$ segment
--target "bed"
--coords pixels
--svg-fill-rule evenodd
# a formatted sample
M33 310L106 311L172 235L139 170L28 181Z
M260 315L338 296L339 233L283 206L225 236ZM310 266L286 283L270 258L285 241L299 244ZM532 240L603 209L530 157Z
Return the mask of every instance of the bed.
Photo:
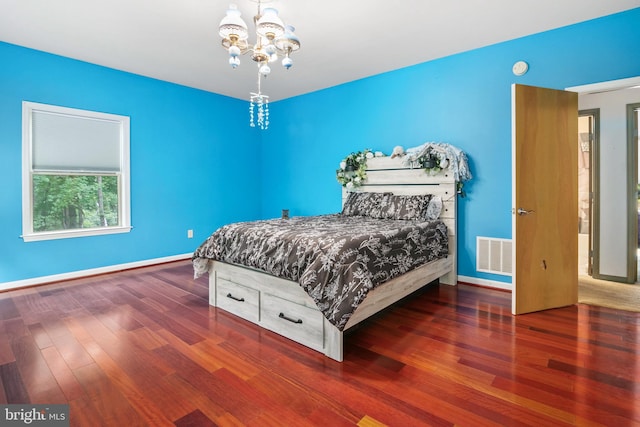
M377 157L367 160L367 180L356 190L361 197L387 198L419 200L432 207L439 199L441 206L438 219L409 221L395 220L382 215L375 218L337 214L309 218L314 222L306 226L299 217L262 221L239 243L235 241L235 228L252 227L255 223L230 224L218 230L194 252L193 260L196 276L206 272L209 276L209 304L215 306L322 353L337 361L343 361L344 335L359 323L435 280L451 285L456 285L456 181L449 170L435 174L427 173L421 169L406 166L402 158ZM332 227L334 221L348 220L346 226L354 231L363 230L364 239L358 240L360 248L389 237L381 245L388 254L397 254L400 263L382 272L369 272L368 266L390 262L387 258L375 258L380 249L376 245L363 255L352 255L354 251L347 247L343 253L334 252L337 241L343 242L342 235ZM358 269L329 271L325 258L341 257L341 265L358 264ZM348 293L335 286L336 280L347 280L357 302L337 298ZM343 204L352 207L355 196L343 189ZM291 238L303 241L302 250L284 242L289 234ZM289 227L306 227L309 235L297 236ZM251 255L247 248L252 245L262 247L263 255ZM418 255L410 259L401 255L409 248L417 250ZM327 240L316 239L316 232L327 229ZM324 261L318 264L310 253L320 254ZM215 249L210 242L214 237L220 241ZM278 263L278 259L288 265L288 272ZM267 236L255 244L261 232ZM429 235L430 241L417 235ZM326 296L337 296L335 301Z

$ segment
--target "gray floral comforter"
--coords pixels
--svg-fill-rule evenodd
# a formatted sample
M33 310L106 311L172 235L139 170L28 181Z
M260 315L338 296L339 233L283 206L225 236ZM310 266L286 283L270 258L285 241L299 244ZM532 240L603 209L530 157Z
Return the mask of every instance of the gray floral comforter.
M341 331L351 315L370 290L425 263L447 256L448 248L447 228L442 221L391 220L335 214L309 217L299 217L229 224L220 228L198 247L193 256L194 273L197 277L205 273L209 259L251 267L279 277L298 282L314 300L327 319Z

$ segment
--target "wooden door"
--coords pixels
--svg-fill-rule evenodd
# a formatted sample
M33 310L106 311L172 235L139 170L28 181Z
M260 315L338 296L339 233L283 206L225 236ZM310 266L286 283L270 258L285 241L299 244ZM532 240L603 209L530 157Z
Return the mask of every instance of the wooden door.
M578 114L577 93L519 85L514 85L512 89L513 102L513 212L514 266L512 304L513 315L577 304L578 253L577 238L578 233L577 200L577 155L575 144L578 135L577 118Z

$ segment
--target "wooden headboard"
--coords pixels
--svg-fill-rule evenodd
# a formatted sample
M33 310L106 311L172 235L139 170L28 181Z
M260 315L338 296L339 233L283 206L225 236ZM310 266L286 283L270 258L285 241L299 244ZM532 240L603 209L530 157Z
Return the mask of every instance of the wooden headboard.
M443 209L440 217L448 227L449 233L449 255L453 260L453 269L452 273L441 278L439 282L453 285L457 284L457 204L456 183L452 173L447 169L433 175L418 167L412 168L404 165L404 157L377 157L367 160L367 178L363 185L359 187L354 191L371 192L389 192L400 195L432 194L441 197L443 202ZM342 195L343 204L347 197L348 191L343 188Z

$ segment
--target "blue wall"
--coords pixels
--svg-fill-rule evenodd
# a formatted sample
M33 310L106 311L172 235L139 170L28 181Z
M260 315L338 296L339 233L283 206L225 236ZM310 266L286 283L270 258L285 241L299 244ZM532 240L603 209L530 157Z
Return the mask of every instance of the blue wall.
M475 270L476 236L511 238L511 85L515 83L561 89L572 86L640 75L640 57L637 53L640 36L640 8L626 12L440 59L279 102L273 106L271 117L272 127L264 137L269 150L265 155L265 161L280 166L263 172L264 187L278 189L264 194L262 209L266 216L275 216L281 208L289 208L294 216L334 212L340 210L340 187L335 178L335 170L343 157L351 152L369 148L389 154L394 146L414 147L428 141L442 141L456 145L468 153L474 179L465 186L468 196L459 200L458 271L460 275L510 283L510 277L481 273ZM513 63L523 59L530 64L530 71L520 78L511 73Z
M459 54L271 104L271 129L261 133L247 127L245 102L6 44L0 43L0 222L0 283L188 253L218 226L232 221L279 216L282 208L289 208L293 216L337 212L340 208L340 187L335 178L335 170L343 156L366 147L389 153L396 144L408 148L429 141L445 141L467 151L475 178L465 186L468 196L459 202L459 275L508 282L510 278L475 272L475 236L511 238L511 83L559 88L640 75L640 56L636 54L640 32L640 8L631 11ZM21 230L21 102L25 100L131 116L132 232L127 234L25 243L19 237ZM518 59L530 63L530 70L524 77L514 77L510 68ZM195 231L194 239L185 238L189 227ZM233 157L243 159L241 165L229 160Z
M259 218L259 164L257 132L246 126L246 102L7 44L0 43L0 183L0 283L190 253L218 226L232 221ZM23 100L131 116L131 219L133 227L131 233L24 243L19 237L22 230L21 207L21 104ZM242 166L230 161L231 156L243 158ZM194 239L187 239L187 229L194 229Z

